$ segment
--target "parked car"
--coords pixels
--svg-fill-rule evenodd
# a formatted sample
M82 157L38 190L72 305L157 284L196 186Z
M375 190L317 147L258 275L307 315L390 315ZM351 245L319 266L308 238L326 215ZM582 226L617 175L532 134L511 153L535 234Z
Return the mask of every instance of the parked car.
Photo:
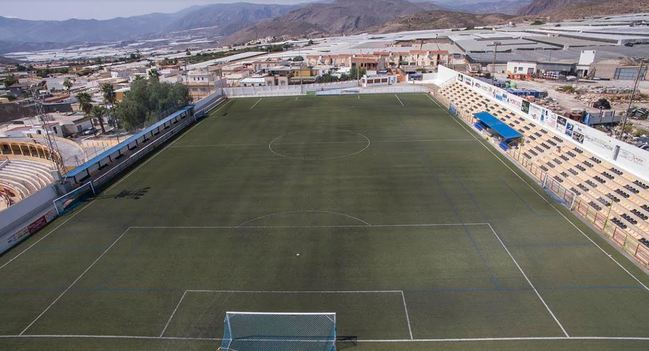
M97 133L97 129L95 128L91 128L89 129L83 130L81 134L85 136L94 135Z

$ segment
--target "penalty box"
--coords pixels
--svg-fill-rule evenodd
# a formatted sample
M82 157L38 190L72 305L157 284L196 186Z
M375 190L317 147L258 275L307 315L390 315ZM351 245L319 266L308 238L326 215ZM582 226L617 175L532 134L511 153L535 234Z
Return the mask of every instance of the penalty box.
M34 326L32 333L51 334L115 334L221 338L222 332L225 311L260 312L332 312L337 314L338 334L367 339L405 339L433 337L501 337L557 334L556 326L488 223L471 224L438 224L260 227L132 227L115 244ZM494 313L505 317L493 319Z

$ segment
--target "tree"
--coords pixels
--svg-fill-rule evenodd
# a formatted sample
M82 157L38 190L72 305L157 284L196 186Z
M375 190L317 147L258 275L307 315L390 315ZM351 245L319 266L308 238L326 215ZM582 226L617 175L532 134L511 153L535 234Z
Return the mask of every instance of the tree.
M89 115L92 109L92 100L91 95L85 92L82 92L76 95L76 97L80 105L80 109L85 113L83 114Z
M67 91L71 91L70 90L73 85L73 82L68 78L66 78L63 83L63 85Z
M114 105L116 100L116 94L113 85L108 83L103 83L100 88L101 89L104 102L105 105Z
M105 107L100 105L93 105L91 111L91 115L99 122L102 132L103 133L107 132L105 130L104 121L103 117L107 115L109 110Z
M359 79L366 74L366 69L364 68L360 68L360 69L355 66L351 68L349 76L352 78L350 79Z
M177 83L173 84L160 82L156 79L136 79L131 83L130 90L121 102L115 106L113 115L120 121L122 126L130 131L140 128L149 123L154 122L174 111L189 104L191 100L188 89L185 85Z
M604 110L609 110L611 109L611 105L609 101L608 100L604 98L599 98L594 104L593 102L593 107L596 108Z
M327 83L336 82L340 80L337 76L331 75L330 73L326 73L316 78L316 83Z
M4 78L4 84L7 88L8 87L14 84L18 83L18 79L12 74L9 75Z
M148 73L149 79L158 80L160 75L156 68L151 68Z

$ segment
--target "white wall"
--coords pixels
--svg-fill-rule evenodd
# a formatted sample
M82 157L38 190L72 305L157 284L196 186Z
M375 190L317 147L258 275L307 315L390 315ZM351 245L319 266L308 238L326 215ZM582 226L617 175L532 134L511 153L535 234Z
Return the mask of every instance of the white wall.
M48 186L0 212L0 253L4 252L39 229L40 229L41 221L45 220L43 225L52 220L55 216L51 212L53 209L53 201L57 196L56 192L52 186ZM34 220L38 220L35 226Z
M532 74L536 73L537 67L537 63L512 61L507 63L507 71L508 73L519 74Z

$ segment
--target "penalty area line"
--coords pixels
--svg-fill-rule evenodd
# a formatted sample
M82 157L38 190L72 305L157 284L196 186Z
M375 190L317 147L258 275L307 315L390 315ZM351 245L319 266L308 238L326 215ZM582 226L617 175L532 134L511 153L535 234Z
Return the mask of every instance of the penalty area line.
M513 262L537 296L548 312L560 328L566 338L569 338L570 336L562 324L558 319L554 313L531 281L527 275L519 264L501 238L497 233L491 224L487 225L491 231Z
M622 270L643 288L649 292L649 286L645 285L641 280L632 273L610 254L600 245L597 243L580 228L570 219L565 215L549 200L540 193L522 176L511 167L500 157L479 139L471 130L467 129L466 125L455 117L445 108L440 105L434 98L427 94L427 97L442 110L446 112L450 118L454 121L480 144L500 162L542 199L583 236L618 266Z
M355 342L364 343L425 343L478 342L503 341L501 342L514 341L546 341L550 340L561 341L649 341L649 337L599 337L595 336L573 337L511 337L457 338L432 338L410 339L359 339ZM36 334L32 335L27 334L23 335L0 335L0 339L27 339L31 338L56 339L118 339L153 340L204 341L222 341L222 338L197 337L176 337L168 336L164 337L152 336L109 335L58 335Z

